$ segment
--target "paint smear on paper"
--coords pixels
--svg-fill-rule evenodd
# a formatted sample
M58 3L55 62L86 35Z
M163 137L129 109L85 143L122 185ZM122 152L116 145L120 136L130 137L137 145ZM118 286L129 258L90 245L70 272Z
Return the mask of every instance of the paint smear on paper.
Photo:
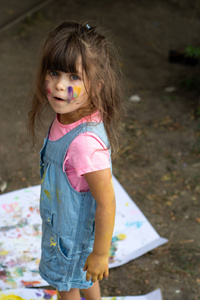
M21 282L24 286L28 288L28 287L32 287L36 285L41 284L41 282L39 281L27 281L21 280ZM2 300L1 298L0 300Z
M14 274L18 277L22 277L24 274L24 269L21 267L17 267L14 272Z
M57 295L57 291L55 290L43 290L43 292L44 292L46 297L48 296L52 296ZM50 298L46 298L44 297L46 299L52 299Z
M7 295L3 294L0 294L0 300L26 300L22 298L21 297L13 294Z
M3 256L7 255L9 252L9 251L4 250L0 252L0 255ZM15 227L14 226L14 228L15 228Z
M2 206L5 211L6 209L6 212L11 212L15 211L18 205L16 202L15 203L7 204L3 204Z
M136 221L133 222L127 221L125 225L126 226L128 227L135 226L138 230L141 226L142 228L142 225L146 222L142 221L138 221L134 222Z
M120 241L124 240L126 237L126 235L124 234L118 234L118 235L113 237L111 242L111 246L109 252L109 263L113 263L117 260L115 260L116 252L118 248L117 246L117 242Z

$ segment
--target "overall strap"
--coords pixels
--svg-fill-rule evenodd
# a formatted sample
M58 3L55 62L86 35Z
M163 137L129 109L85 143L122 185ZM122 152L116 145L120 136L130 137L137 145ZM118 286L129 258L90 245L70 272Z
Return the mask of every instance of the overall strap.
M76 137L82 133L86 132L90 132L95 134L103 141L107 148L111 147L110 146L103 123L89 122L91 123L85 123L81 124L72 130L67 134L61 138L62 140L60 145L61 147L61 151L60 156L62 164L64 160L65 159L66 153L71 143Z
M70 131L59 139L55 141L52 141L48 139L49 132L51 127L49 129L47 137L45 140L43 148L40 154L45 153L45 156L50 158L51 155L51 161L61 166L63 166L63 163L68 149L71 143L76 137L82 133L87 132L95 133L104 143L109 150L110 152L110 147L109 143L103 123L89 122L91 123L83 123L78 126Z

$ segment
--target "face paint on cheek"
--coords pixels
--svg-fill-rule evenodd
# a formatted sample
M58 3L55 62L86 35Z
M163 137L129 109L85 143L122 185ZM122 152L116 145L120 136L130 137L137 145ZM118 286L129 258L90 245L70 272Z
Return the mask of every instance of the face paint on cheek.
M70 102L73 98L73 88L74 87L70 86L68 88L68 102Z
M47 93L48 100L50 98L51 92L49 86L49 81L47 80L45 80L45 86Z
M73 100L76 100L79 96L81 92L81 87L77 87L79 86L75 87L77 86L74 87Z
M77 99L79 96L81 92L81 87L75 86L73 87L69 86L68 89L68 102L71 102L73 100L77 100Z

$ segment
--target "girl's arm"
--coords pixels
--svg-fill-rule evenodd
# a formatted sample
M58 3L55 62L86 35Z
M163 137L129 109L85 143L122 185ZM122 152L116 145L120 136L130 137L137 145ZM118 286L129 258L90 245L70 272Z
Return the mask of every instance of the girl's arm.
M97 280L101 280L105 277L108 277L108 257L114 226L116 205L115 200L114 190L112 180L111 169L106 169L102 170L84 174L84 176L89 186L91 192L93 196L97 203L96 213L95 218L95 237L93 249L92 253L88 257L84 267L85 272L87 269L86 279L88 282L91 278L94 283Z

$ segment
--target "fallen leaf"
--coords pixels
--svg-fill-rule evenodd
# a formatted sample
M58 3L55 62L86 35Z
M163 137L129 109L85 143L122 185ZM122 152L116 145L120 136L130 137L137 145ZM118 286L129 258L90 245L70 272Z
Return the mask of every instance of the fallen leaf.
M193 240L183 240L179 242L179 244L183 244L192 243L195 241Z
M163 118L162 119L160 123L160 125L168 125L173 123L173 120L168 116L167 116Z
M166 174L161 177L161 181L170 181L171 179L171 175L170 174Z

